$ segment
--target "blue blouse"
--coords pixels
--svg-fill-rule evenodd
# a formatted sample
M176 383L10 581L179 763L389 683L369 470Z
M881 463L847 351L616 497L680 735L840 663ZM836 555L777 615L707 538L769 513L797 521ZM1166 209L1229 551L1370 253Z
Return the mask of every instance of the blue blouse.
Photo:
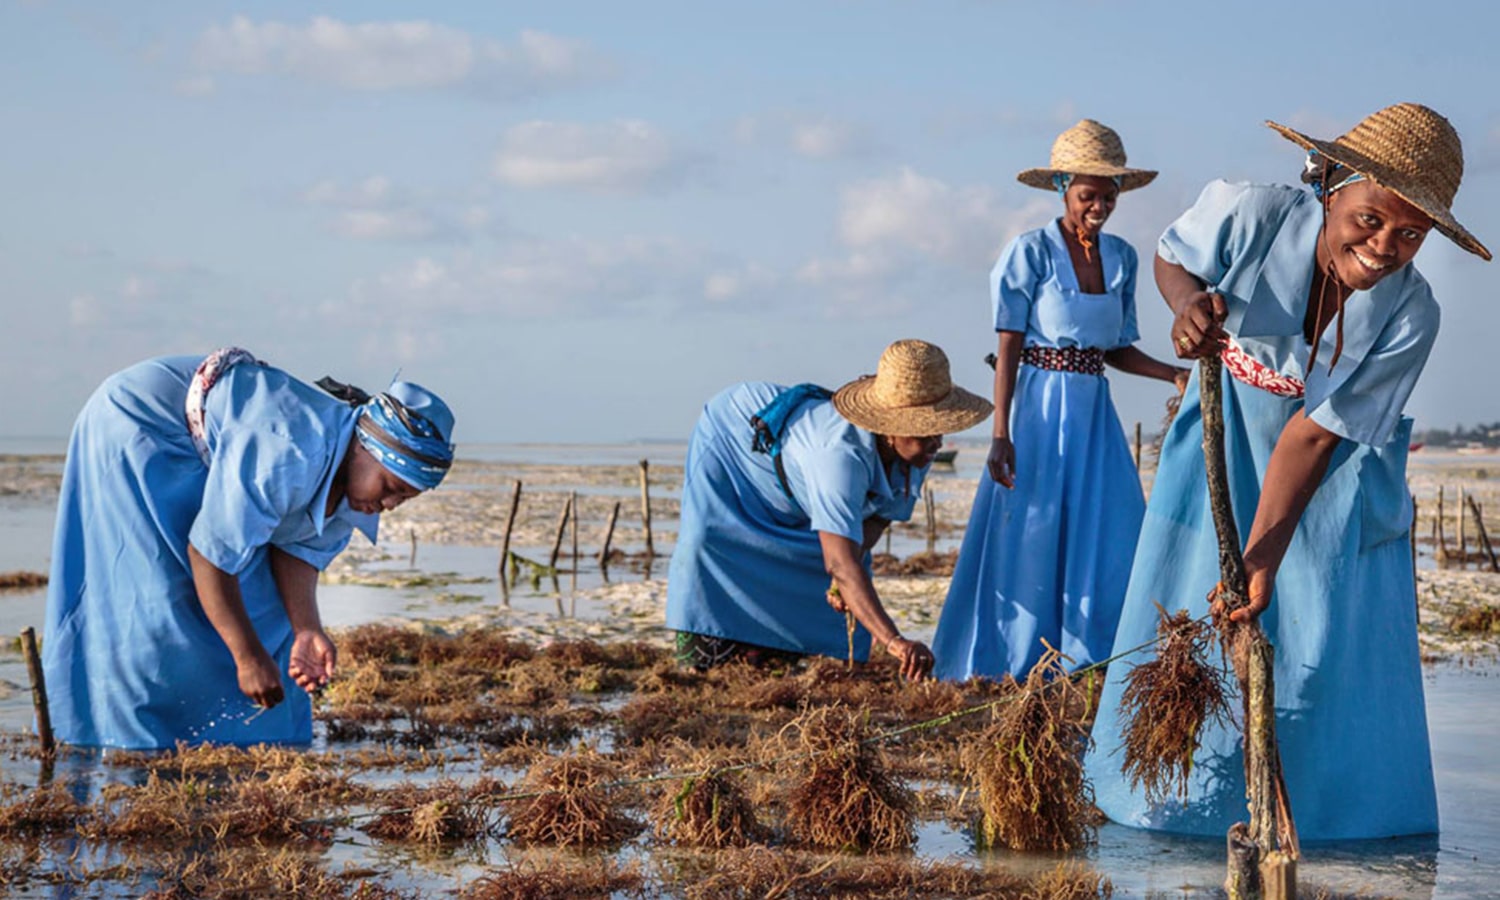
M990 274L995 330L1024 332L1026 346L1115 349L1139 341L1134 292L1138 263L1136 251L1124 240L1101 232L1097 246L1102 265L1105 287L1103 295L1081 292L1057 219L1045 227L1027 232L1010 241Z
M1253 358L1279 372L1305 381L1305 415L1329 431L1362 444L1384 445L1395 432L1406 403L1430 353L1439 326L1440 310L1424 277L1410 264L1384 278L1368 291L1356 291L1344 302L1344 350L1330 372L1326 362L1334 359L1336 326L1323 330L1315 372L1304 371L1310 348L1303 335L1318 237L1323 221L1322 206L1310 192L1287 186L1236 184L1218 180L1206 186L1196 203L1164 232L1156 252L1167 262L1178 264L1223 296L1229 312L1224 326Z

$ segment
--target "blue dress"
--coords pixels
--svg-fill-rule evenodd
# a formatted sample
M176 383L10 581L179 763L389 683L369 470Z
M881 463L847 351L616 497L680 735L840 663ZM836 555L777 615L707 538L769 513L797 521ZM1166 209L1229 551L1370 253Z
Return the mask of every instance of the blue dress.
M752 450L751 418L785 388L771 383L753 382L735 385L709 400L697 424L687 452L678 537L669 566L666 621L669 628L798 653L847 657L848 639L845 617L825 602L829 583L818 532L841 535L862 546L864 521L874 516L902 522L911 516L927 470L880 462L874 435L848 422L828 400L812 400L799 407L787 421L782 456L791 496L783 490L770 456ZM856 659L868 658L870 634L860 627L855 638Z
M270 571L268 551L273 545L321 570L346 546L356 526L374 540L377 517L356 513L343 501L331 518L323 515L332 480L353 435L355 409L269 366L245 362L226 370L203 401L209 464L205 465L189 435L184 412L189 383L202 357L170 357L145 361L108 378L90 398L73 428L61 489L49 587L43 660L56 737L73 745L138 749L171 748L177 741L249 744L264 742L306 743L311 740L310 698L287 676L292 630ZM187 556L189 542L211 563L238 577L249 620L282 674L285 701L262 713L239 691L235 662L198 602Z
M1112 644L1144 507L1139 479L1104 376L1039 368L1022 363L1018 368L1010 420L1015 453L1015 487L1007 490L983 471L934 642L936 677L959 680L974 676L1025 678L1044 651L1043 639L1069 657L1074 668L1105 658ZM1103 294L1081 293L1057 221L1018 237L1006 248L990 276L995 330L1024 332L1026 346L1114 349L1138 340L1134 294L1138 258L1128 242L1102 233L1098 244L1106 288Z
M1274 678L1279 746L1295 822L1305 840L1368 838L1436 832L1438 820L1417 642L1413 567L1407 538L1412 509L1404 479L1410 424L1401 412L1435 339L1440 314L1426 282L1411 264L1345 302L1344 352L1330 373L1336 327L1324 330L1314 372L1304 371L1309 350L1302 331L1322 213L1311 193L1287 187L1213 183L1162 238L1157 252L1219 290L1228 305L1227 330L1255 360L1275 371L1306 381L1305 398L1284 398L1223 375L1226 454L1233 505L1241 539L1250 532L1268 459L1286 422L1297 411L1344 438L1300 521L1277 575L1271 606L1259 619L1275 650ZM1218 581L1217 541L1207 498L1197 375L1164 442L1116 643L1121 652L1154 638L1158 604L1199 617L1207 613L1206 595ZM1188 801L1153 806L1121 776L1119 704L1127 672L1143 655L1110 666L1087 764L1099 807L1118 823L1176 832L1223 836L1230 824L1246 818L1240 727L1206 729L1194 761Z

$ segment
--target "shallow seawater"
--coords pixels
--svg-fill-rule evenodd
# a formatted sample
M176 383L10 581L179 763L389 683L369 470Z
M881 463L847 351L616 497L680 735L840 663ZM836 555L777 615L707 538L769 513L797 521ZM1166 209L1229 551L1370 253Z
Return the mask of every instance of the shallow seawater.
M1500 896L1500 769L1494 763L1500 739L1500 669L1446 664L1426 671L1427 704L1443 832L1433 837L1305 846L1298 878L1307 897L1318 890L1417 900ZM396 539L385 558L369 561L361 569L377 574L425 576L430 583L404 588L347 583L321 585L319 593L324 622L332 628L396 619L439 621L480 618L502 624L513 622L544 633L547 623L566 619L605 623L611 612L607 603L586 594L604 584L604 576L591 564L576 575L531 582L524 578L505 591L497 577L498 548L422 544L412 568L409 549ZM1185 898L1221 896L1225 854L1223 840L1164 836L1110 824L1100 829L1097 844L1075 855L1112 879L1116 897ZM503 840L489 840L438 852L377 841L356 828L340 827L319 852L331 872L348 865L378 870L389 885L434 894L471 882L518 852ZM0 570L47 570L53 510L37 503L0 502ZM943 821L923 821L914 854L931 859L955 858L1026 874L1051 869L1062 856L978 850L968 830ZM0 648L0 732L14 735L31 729L31 703L25 666L13 647ZM514 771L485 771L477 756L422 771L368 770L357 777L372 788L449 779L467 782L489 774L512 782ZM106 783L144 779L142 771L110 766L93 757L69 757L56 769L55 778L75 783L80 796L93 796ZM42 632L44 591L0 593L0 634L12 636L28 625ZM24 785L37 783L39 763L12 745L0 745L0 779ZM609 573L611 583L665 578L666 559L661 558L649 574L623 566ZM620 859L646 859L664 852L643 836L616 851ZM150 885L92 884L84 892L91 896L136 896ZM36 883L14 893L18 896L72 896L74 889ZM575 450L588 463L640 452L628 446L614 451ZM104 851L81 843L72 845L92 865L101 864ZM899 537L892 548L901 556L923 548L920 541ZM1348 748L1351 764L1379 747ZM327 743L319 738L310 752L325 752ZM591 735L598 747L608 736Z

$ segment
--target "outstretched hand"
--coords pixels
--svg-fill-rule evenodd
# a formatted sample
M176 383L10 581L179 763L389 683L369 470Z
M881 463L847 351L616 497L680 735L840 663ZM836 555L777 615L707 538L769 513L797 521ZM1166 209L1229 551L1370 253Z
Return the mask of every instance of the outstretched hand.
M885 650L897 659L903 677L911 681L921 681L930 674L935 662L932 652L925 644L897 636L885 644Z
M268 709L280 703L284 698L284 691L280 675L273 659L263 650L247 659L236 661L238 688L255 705Z
M326 633L319 628L300 631L295 634L287 674L305 691L312 692L326 685L334 675L336 663L336 647Z

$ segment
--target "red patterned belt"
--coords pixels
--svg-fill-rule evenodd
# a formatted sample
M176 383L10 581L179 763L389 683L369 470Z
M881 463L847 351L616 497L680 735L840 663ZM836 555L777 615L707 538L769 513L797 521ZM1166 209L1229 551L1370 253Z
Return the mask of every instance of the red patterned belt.
M1104 371L1104 350L1097 348L1063 347L1059 348L1035 346L1026 346L1021 350L1020 362L1039 368L1095 375L1102 375Z
M1222 361L1232 376L1243 383L1282 397L1299 398L1304 396L1306 386L1300 379L1282 374L1254 359L1231 337L1226 342L1221 354Z

